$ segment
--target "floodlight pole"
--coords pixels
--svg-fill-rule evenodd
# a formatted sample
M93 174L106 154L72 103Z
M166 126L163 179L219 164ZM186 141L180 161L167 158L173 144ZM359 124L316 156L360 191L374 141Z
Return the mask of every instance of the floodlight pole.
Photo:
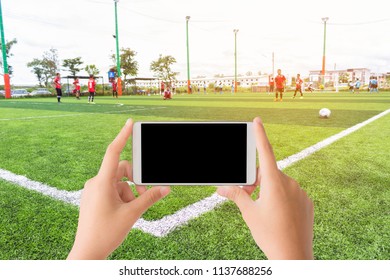
M122 90L121 71L120 60L119 45L118 26L117 6L117 2L118 4L119 0L114 0L115 6L115 22L116 36L115 34L116 40L116 53L117 71L117 77L118 75L117 81L117 85L118 95L121 96L122 94Z
M6 45L5 41L4 30L3 20L2 13L1 0L0 1L0 30L2 49L3 64L4 72L4 82L5 98L11 98L10 83L9 71L7 61Z
M235 44L234 57L235 55L235 75L234 88L234 92L237 93L237 88L238 84L237 79L237 34L239 30L238 29L234 29L233 32L234 32Z
M188 27L188 23L190 19L190 16L186 16L186 37L187 55L187 90L189 94L191 91L190 71L189 54L189 44Z
M327 17L324 18L322 18L322 20L324 24L324 40L323 51L322 68L321 74L322 78L322 82L325 87L325 63L326 55L325 57L326 45L326 22L330 19Z

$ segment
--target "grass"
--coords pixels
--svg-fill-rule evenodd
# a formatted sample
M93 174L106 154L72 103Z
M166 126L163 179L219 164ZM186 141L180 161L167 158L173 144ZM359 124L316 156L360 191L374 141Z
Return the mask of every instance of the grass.
M85 181L96 174L106 148L129 116L136 120L251 120L256 116L262 116L278 161L357 123L365 120L389 108L390 93L353 95L346 93L309 94L302 100L286 96L283 103L273 101L269 95L249 94L229 95L211 95L176 96L171 101L162 101L159 96L140 96L122 97L119 101L104 97L97 97L95 106L69 98L63 98L64 104L57 104L53 98L10 100L0 100L0 137L7 145L0 145L0 167L61 189L72 191L81 189ZM316 203L315 254L317 259L389 259L389 193L390 179L388 174L390 145L384 140L390 137L390 117L386 116L287 169L286 172L299 181ZM0 180L0 248L0 259L64 259L72 244L77 222L78 208L74 207ZM157 238L137 230L132 231L122 246L112 255L111 259L261 259L265 257L254 243L235 206L231 203L225 203L217 209L205 214L163 238ZM214 193L215 187L179 187L174 187L171 194L143 215L146 220L157 220ZM330 108L332 113L331 119L318 119L318 110L324 107ZM129 144L122 155L123 159L131 159L131 147ZM209 145L215 145L212 139L206 139ZM184 137L173 141L186 141Z

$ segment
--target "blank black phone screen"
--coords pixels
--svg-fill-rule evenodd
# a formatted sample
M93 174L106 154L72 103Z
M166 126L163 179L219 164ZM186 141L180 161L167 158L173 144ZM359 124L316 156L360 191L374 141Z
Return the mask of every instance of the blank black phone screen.
M247 123L172 123L168 124L164 123L159 124L153 123L142 123L141 128L141 179L144 184L162 183L183 184L246 183L247 165Z

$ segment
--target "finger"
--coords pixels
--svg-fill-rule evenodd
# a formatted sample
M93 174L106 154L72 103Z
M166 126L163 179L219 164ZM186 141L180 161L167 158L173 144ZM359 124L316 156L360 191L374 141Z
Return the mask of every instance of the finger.
M253 122L254 124L254 129L256 140L256 145L258 152L261 171L261 174L269 174L274 172L278 170L274 154L270 143L268 139L262 122L260 118L256 117Z
M144 193L130 203L128 204L127 211L133 215L135 214L138 218L149 208L157 202L169 194L171 188L167 187L152 187Z
M99 174L110 177L115 178L117 168L121 153L126 144L126 143L132 132L133 121L130 118L113 141L108 147L105 154L101 167L99 171Z
M242 189L250 195L255 191L257 186L255 185L251 186L243 186L243 187Z
M126 160L122 160L124 161L120 161L118 165L116 179L117 181L121 181L123 178L127 178L128 180L132 181L132 166L130 162Z
M144 194L147 190L147 187L143 185L141 186L142 185L137 185L135 186L138 194L140 195Z
M118 193L122 201L126 203L131 201L135 199L135 196L131 188L127 182L119 182L117 185L117 187Z
M254 202L249 194L243 189L237 186L230 186L228 187L220 187L216 190L218 194L231 200L238 206L242 214L245 215L249 213L251 208L254 204Z
M243 186L242 189L246 191L249 195L253 195L252 194L255 190L260 184L260 168L257 167L256 171L257 177L256 175L256 180L253 185Z

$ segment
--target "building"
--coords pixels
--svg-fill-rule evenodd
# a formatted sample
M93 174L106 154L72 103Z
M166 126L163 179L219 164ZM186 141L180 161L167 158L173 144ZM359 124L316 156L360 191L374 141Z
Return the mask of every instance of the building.
M358 79L361 81L362 85L368 85L370 79L371 73L370 69L366 68L350 68L352 69L338 70L329 70L325 71L324 79L324 83L326 84L330 83L334 86L340 84L347 83L350 81L355 81ZM313 70L309 72L309 81L314 84L320 81L322 76L321 74L321 70Z
M237 81L240 87L249 88L253 86L268 86L268 75L254 75L252 76L241 76L237 77ZM201 87L204 85L205 81L207 85L222 82L223 86L231 86L234 81L234 76L222 76L224 77L204 78L195 78L191 79L191 85ZM154 78L136 78L131 80L135 81L135 85L138 87L143 87L147 88L152 87L159 87L161 80ZM175 82L176 87L187 87L187 80L179 80Z

